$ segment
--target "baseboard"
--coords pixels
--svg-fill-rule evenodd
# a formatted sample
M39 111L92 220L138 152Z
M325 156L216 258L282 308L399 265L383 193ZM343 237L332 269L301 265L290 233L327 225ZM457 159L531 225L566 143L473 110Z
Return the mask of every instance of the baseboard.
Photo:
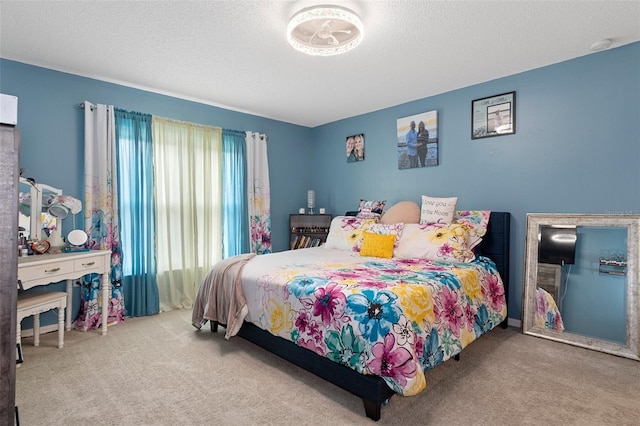
M55 324L48 325L42 326L40 328L40 335L47 333L53 332L57 332L58 330L58 325L57 323ZM25 329L21 330L21 337L32 337L34 336L34 332L33 328L28 328L30 329Z
M512 318L508 318L507 324L511 327L521 328L521 320L514 319Z

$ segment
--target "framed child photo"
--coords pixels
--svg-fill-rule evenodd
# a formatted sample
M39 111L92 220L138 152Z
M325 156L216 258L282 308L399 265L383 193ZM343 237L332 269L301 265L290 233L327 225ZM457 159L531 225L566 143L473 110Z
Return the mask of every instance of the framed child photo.
M515 113L515 106L516 92L515 91L489 97L478 99L472 101L471 138L474 139L515 134L516 130Z

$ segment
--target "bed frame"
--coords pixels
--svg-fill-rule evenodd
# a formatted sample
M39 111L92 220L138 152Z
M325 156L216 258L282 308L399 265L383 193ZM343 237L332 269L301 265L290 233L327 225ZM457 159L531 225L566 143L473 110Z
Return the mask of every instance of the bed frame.
M237 334L242 337L310 372L362 398L367 417L375 421L379 420L381 415L381 408L395 392L390 389L381 377L370 375L363 375L347 367L324 358L309 350L276 336L246 321ZM478 254L491 258L495 262L505 286L505 295L508 301L509 275L510 222L510 212L491 212L487 233L483 238ZM211 322L211 330L216 332L218 323ZM503 328L507 328L507 318L499 325ZM458 354L454 359L460 359Z

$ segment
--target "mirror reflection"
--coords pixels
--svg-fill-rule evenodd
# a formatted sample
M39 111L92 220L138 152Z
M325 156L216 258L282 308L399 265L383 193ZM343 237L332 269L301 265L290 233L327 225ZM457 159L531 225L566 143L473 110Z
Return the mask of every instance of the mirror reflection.
M31 220L31 205L32 189L34 184L26 179L21 177L19 187L18 209L19 217L19 230L22 236L29 239L32 226L30 222Z
M62 194L62 190L45 184L35 183L33 180L20 177L18 211L19 209L19 233L27 239L32 240L43 240L48 238L52 230L56 229L59 221L48 212L49 205L54 198Z
M529 334L629 357L639 359L638 340L638 318L636 294L638 283L638 231L640 216L626 215L613 216L599 215L558 215L528 214L527 219L527 238L525 286L523 297L523 332Z

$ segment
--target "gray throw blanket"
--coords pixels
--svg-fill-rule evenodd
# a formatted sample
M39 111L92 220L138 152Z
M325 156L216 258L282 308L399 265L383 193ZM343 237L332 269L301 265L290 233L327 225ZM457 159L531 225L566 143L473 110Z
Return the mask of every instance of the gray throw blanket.
M250 253L239 255L225 259L217 263L207 275L201 284L193 306L192 317L193 326L199 329L208 321L216 321L226 326L225 340L237 334L248 312L241 282L241 272L246 263L257 254Z

